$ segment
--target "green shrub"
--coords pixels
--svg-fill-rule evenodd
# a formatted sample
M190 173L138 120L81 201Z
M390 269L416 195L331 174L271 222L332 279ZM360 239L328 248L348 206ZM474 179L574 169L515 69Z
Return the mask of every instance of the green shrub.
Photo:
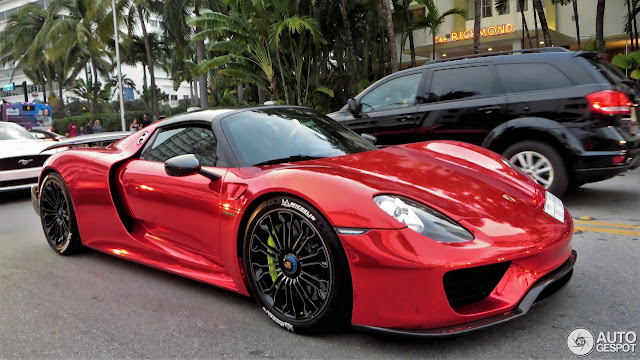
M58 133L63 135L68 132L68 127L73 119L78 127L86 125L90 119L94 118L93 114L87 113L85 114L66 117L53 120L54 132ZM94 116L101 121L103 128L103 132L121 131L121 121L119 113L101 113ZM128 130L133 119L138 119L139 122L145 113L149 114L149 112L142 110L135 111L129 111L125 112L125 121L126 125L125 130Z

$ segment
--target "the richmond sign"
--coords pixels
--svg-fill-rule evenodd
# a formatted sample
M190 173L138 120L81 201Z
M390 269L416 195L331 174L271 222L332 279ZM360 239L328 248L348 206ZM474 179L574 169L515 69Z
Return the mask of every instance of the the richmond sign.
M509 34L514 32L514 28L513 24L502 24L504 25L491 26L480 29L480 33L481 37L490 37L500 35ZM436 36L435 41L436 45L438 43L454 42L455 41L472 39L474 34L473 33L473 29L462 31L456 32L452 32L450 40L449 38Z

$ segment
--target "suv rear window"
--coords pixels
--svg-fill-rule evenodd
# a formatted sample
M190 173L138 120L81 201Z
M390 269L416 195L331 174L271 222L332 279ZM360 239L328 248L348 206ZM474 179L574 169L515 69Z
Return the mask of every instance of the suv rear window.
M574 85L569 78L556 68L551 65L543 63L518 63L516 64L503 64L496 67L501 80L508 93L515 93L553 89L570 87Z
M613 65L607 62L598 59L586 58L586 60L604 76L609 82L613 84L617 84L621 82L627 78L625 74L620 70Z
M429 92L425 97L428 102L446 101L494 95L501 93L495 80L492 72L490 66L473 66L475 67L456 68L440 70L436 70L433 75Z

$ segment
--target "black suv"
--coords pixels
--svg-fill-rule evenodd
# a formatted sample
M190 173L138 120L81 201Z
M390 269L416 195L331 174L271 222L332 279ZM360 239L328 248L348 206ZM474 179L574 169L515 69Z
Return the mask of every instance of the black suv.
M619 70L591 53L575 52L560 48L538 49L486 54L436 61L389 75L370 86L341 109L328 115L359 133L368 133L377 137L379 146L440 139L459 140L483 146L501 154L520 167L553 193L560 195L568 188L606 179L640 165L640 139L636 114L636 96L640 94L640 89Z

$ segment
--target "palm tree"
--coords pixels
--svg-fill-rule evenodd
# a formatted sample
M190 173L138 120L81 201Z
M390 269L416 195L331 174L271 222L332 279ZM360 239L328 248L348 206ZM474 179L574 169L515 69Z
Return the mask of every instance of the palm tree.
M408 34L407 34L410 46L410 66L415 68L416 64L416 55L414 42L413 31L413 27L411 26L412 20L409 9L409 0L403 0L403 8L405 16L405 20L408 27Z
M432 36L432 60L435 59L436 35L444 22L446 17L450 15L458 15L463 17L467 16L466 10L459 8L453 8L441 14L434 2L434 0L414 0L418 3L425 6L427 11L425 18L420 20L421 24L419 25L429 28Z
M33 83L38 84L45 85L45 75L50 78L52 70L44 55L45 45L43 42L35 40L45 27L49 16L47 10L40 5L31 3L20 8L17 12L9 16L6 27L0 34L0 64L4 66L10 66L14 68L14 72L20 67L25 74Z
M94 1L86 0L56 0L50 4L50 11L61 16L57 17L52 23L47 36L47 40L52 45L45 51L48 59L55 60L68 58L70 53L75 53L77 57L88 60L91 67L92 87L92 95L91 110L94 115L97 110L99 83L99 71L104 75L108 76L113 66L108 60L110 54L106 49L106 45L113 33L113 24L112 15L110 11L110 2L103 0ZM87 63L83 60L82 65Z
M395 33L392 15L390 5L388 0L378 0L378 4L381 11L384 17L384 20L386 24L387 33L388 37L389 51L391 59L391 73L395 72L399 70L399 64L397 54L396 44Z
M542 30L545 42L545 46L552 46L552 41L549 30L541 0L532 0L533 6L538 16Z
M605 0L598 0L596 10L596 45L598 53L605 53L605 45L603 29L604 18L605 4Z
M628 14L625 18L624 29L629 35L631 42L632 50L634 47L634 40L635 42L635 48L640 48L640 43L639 43L637 22L636 18L640 10L640 0L625 0L627 7Z
M350 80L350 92L349 96L357 93L357 85L359 80L358 67L358 62L356 58L352 31L345 0L339 0L339 5L342 22L344 28L346 45L347 51L347 56L349 60L351 69ZM415 52L413 55L415 59Z
M478 54L479 52L480 39L481 35L480 36L481 20L481 0L474 0L474 44L473 46L474 50L474 54Z
M526 0L516 0L519 10L521 14L521 20L523 28L522 35L521 44L521 48L525 49L525 35L528 40L529 44L529 48L533 48L532 40L529 32L527 23L524 11L525 3ZM495 6L496 10L500 13L504 13L507 9L508 5L511 0L495 0Z

